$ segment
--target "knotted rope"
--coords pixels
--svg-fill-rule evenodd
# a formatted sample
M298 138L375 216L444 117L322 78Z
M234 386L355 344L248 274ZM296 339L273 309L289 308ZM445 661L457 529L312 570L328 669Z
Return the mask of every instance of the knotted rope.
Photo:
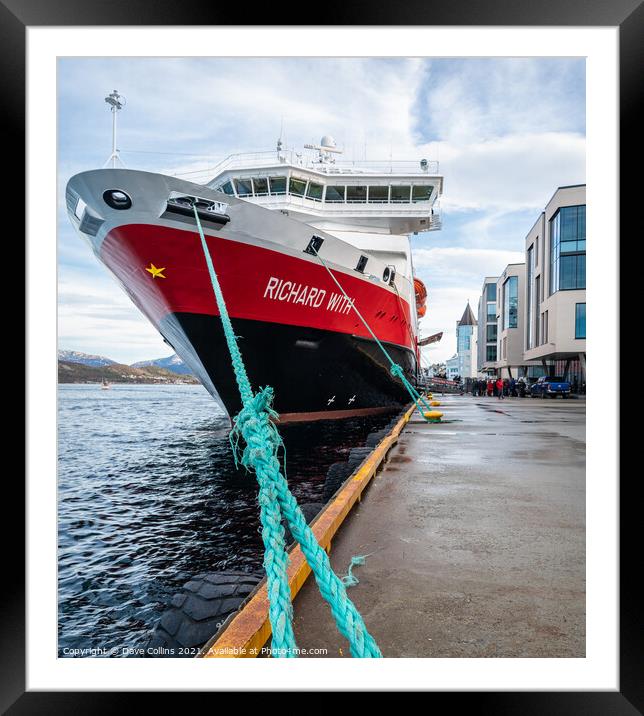
M233 428L230 437L235 463L255 472L259 486L260 517L265 554L264 565L266 571L273 653L277 657L297 657L297 648L292 626L293 615L287 571L288 559L281 516L285 518L293 536L298 543L314 575L322 595L329 604L338 629L349 640L352 657L382 657L375 641L368 631L356 607L348 597L342 580L333 572L326 552L318 543L288 486L280 467L278 453L283 444L274 422L278 414L272 409L273 389L267 386L253 393L197 211L193 203L193 209L213 289L243 406L233 421Z

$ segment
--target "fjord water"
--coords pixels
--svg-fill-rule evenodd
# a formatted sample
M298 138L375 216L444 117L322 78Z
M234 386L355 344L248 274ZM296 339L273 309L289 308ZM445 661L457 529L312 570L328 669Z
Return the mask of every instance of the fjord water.
M196 573L232 569L254 571L262 569L263 548L259 528L256 481L254 475L235 468L228 438L229 421L201 386L177 385L115 385L108 391L97 385L60 385L58 423L58 647L60 656L103 655L123 656L143 646L148 634L175 593ZM324 478L330 464L345 459L350 448L363 444L368 433L385 425L390 416L286 425L280 431L285 442L288 483L299 502L323 502Z

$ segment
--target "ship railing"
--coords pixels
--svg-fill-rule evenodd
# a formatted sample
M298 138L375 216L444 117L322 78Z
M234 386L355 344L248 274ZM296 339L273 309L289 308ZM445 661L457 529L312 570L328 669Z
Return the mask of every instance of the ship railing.
M408 216L435 217L437 213L436 204L429 201L408 202L370 202L354 200L338 201L323 201L309 197L290 194L264 195L257 195L239 198L251 200L255 199L259 205L271 204L282 209L287 209L291 207L302 207L328 214L341 214L353 216L388 216L397 217Z
M394 174L421 176L430 176L438 174L439 168L439 161L425 161L422 169L420 161L406 160L369 160L365 159L357 160L350 160L320 161L315 154L290 150L236 153L230 155L211 168L212 176L217 176L229 169L241 170L248 169L259 169L272 166L287 165L330 175L347 173Z

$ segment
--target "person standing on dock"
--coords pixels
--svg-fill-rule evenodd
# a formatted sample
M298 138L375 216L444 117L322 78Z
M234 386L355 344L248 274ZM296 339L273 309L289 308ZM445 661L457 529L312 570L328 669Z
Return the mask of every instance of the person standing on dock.
M496 382L497 396L499 400L503 400L504 398L504 383L503 379L499 377Z

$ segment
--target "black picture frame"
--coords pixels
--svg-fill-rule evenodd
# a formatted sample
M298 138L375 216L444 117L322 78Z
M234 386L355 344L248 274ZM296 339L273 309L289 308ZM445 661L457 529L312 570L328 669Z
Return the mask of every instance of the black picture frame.
M253 6L253 25L321 25L324 18L333 18L333 25L530 26L619 26L620 143L627 149L620 158L620 215L622 227L638 202L636 172L641 144L637 108L642 86L644 19L642 0L479 0L420 1L379 4L356 0L350 3L326 3L307 18L299 4ZM31 26L138 25L247 25L249 6L197 1L182 4L172 0L0 0L0 51L4 89L3 118L5 126L3 138L19 156L3 173L3 196L19 196L24 185L26 29ZM541 715L550 714L638 714L644 710L644 671L641 596L635 585L641 562L638 555L641 538L634 513L639 504L636 495L638 479L634 470L631 478L620 483L620 640L619 691L464 693L433 693L429 706L448 696L479 713ZM19 519L8 520L8 513L19 517L25 506L24 486L11 470L5 473L5 497L3 586L0 592L1 643L0 652L0 709L11 714L132 712L135 708L150 708L148 692L25 692L25 591L24 534ZM19 242L24 216L15 205L18 226L10 231L14 266L24 260L24 246ZM25 313L11 309L11 317L16 323L11 336L23 336ZM187 693L163 694L165 709L171 708L169 699L185 699ZM611 374L610 386L618 387L618 378Z

